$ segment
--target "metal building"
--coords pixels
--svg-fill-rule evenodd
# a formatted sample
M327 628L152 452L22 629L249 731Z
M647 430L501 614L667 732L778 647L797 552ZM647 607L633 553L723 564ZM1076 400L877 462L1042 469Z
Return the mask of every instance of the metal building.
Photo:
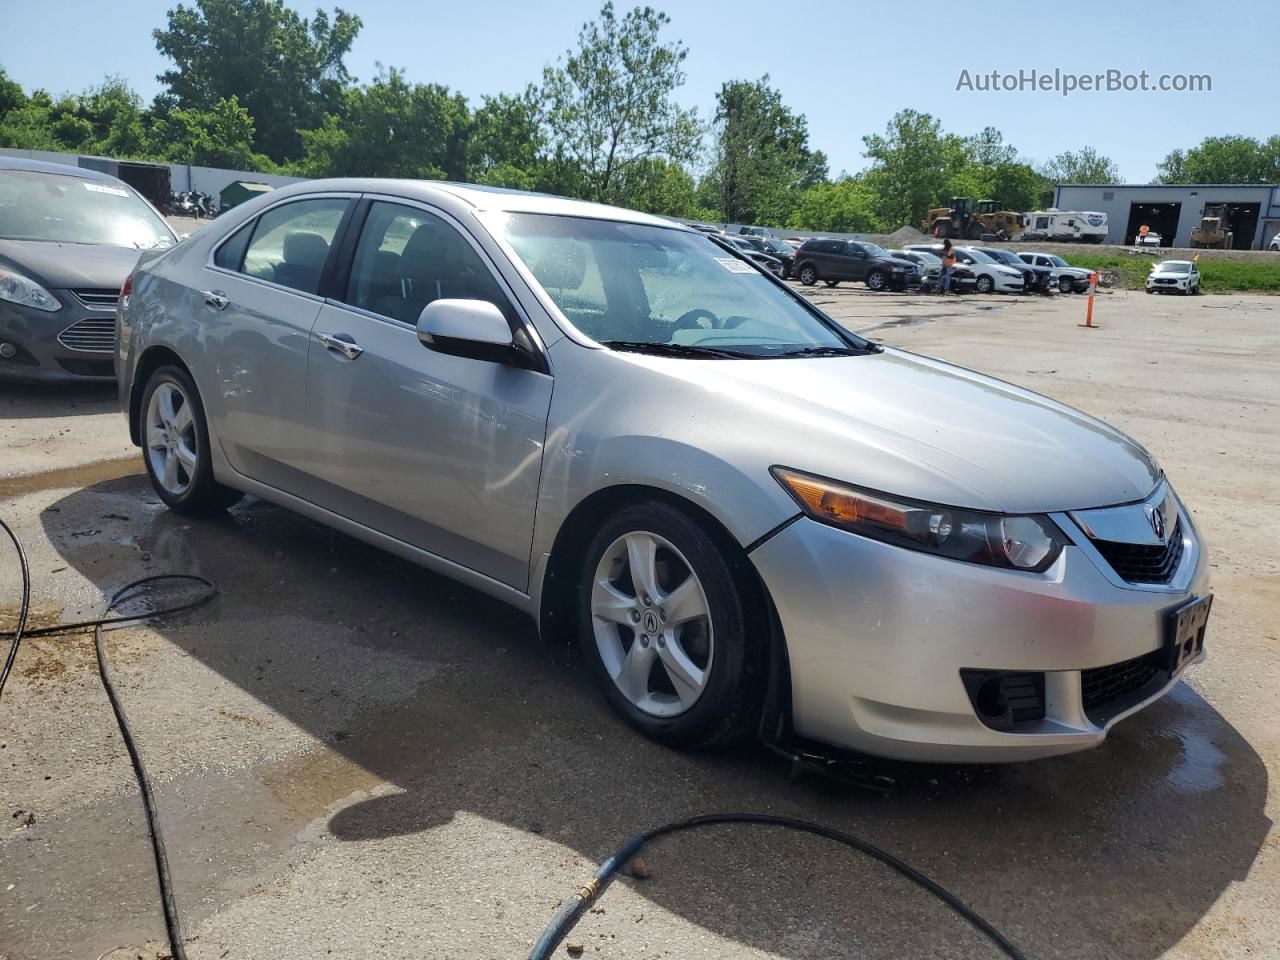
M1263 249L1280 228L1280 185L1144 184L1064 184L1056 187L1054 207L1064 210L1098 211L1107 213L1110 230L1106 243L1130 244L1143 224L1162 236L1164 246L1191 247L1191 231L1198 226L1206 205L1224 205L1231 225L1233 249Z

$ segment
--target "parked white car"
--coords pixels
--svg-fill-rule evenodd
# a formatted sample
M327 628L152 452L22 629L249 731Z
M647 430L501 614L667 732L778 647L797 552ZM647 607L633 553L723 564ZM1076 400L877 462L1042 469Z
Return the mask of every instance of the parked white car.
M1195 261L1181 260L1169 260L1155 263L1147 279L1145 288L1147 293L1160 292L1164 293L1175 292L1185 295L1200 293L1201 276Z
M1268 250L1280 252L1280 233L1277 233L1270 241Z
M1019 251L1018 256L1025 262L1031 265L1049 268L1051 272L1050 277L1050 284L1062 293L1085 292L1089 287L1090 270L1072 267L1059 255L1030 251Z
M1135 246L1154 246L1158 247L1162 245L1163 239L1160 233L1150 232L1144 236L1138 235L1135 239Z
M996 292L1013 293L1022 292L1024 288L1024 274L1015 268L998 263L992 258L974 248L954 247L958 264L964 265L975 277L975 291L984 294ZM931 253L940 257L942 247L937 244L913 244L904 246L904 250Z

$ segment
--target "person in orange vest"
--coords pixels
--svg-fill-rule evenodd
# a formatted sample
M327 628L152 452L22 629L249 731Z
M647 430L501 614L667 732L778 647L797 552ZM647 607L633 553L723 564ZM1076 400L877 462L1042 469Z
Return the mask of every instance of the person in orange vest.
M950 239L945 239L941 253L942 267L939 283L939 290L942 295L946 295L951 285L951 279L956 263L956 256Z

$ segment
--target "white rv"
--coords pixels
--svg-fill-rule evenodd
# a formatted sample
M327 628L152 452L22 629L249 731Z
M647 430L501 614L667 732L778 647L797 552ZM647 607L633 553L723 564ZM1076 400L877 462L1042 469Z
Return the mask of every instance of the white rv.
M1018 239L1032 241L1104 243L1108 235L1108 219L1106 213L1093 211L1067 211L1051 208L1047 210L1032 212L1026 215L1028 223Z

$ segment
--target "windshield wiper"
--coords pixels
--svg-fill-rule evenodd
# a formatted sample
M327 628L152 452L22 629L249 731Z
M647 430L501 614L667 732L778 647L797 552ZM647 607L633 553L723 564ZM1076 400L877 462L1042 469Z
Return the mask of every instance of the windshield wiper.
M686 344L643 341L616 340L605 340L600 343L610 349L673 357L725 359L761 359L760 355L723 348Z
M857 356L869 351L856 349L852 347L820 346L811 346L773 354L772 357L823 357L846 356Z

